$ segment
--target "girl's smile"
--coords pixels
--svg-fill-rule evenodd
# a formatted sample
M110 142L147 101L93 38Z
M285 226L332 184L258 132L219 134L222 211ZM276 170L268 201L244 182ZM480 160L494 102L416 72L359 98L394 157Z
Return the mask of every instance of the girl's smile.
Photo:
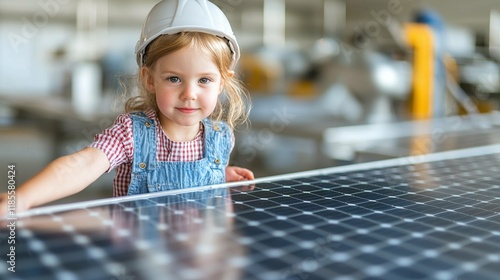
M199 109L193 108L175 108L178 110L183 113L188 114L190 114L195 112Z

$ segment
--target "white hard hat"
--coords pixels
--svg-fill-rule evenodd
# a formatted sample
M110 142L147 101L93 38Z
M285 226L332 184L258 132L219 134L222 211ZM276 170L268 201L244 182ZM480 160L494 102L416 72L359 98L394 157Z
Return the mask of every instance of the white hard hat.
M229 47L233 53L233 61L231 67L232 69L240 57L239 47L228 20L222 11L214 4L206 0L163 0L155 5L149 13L143 25L140 38L136 45L135 51L138 65L142 67L144 53L147 45L159 36L165 34L173 34L186 31L201 32L227 38Z

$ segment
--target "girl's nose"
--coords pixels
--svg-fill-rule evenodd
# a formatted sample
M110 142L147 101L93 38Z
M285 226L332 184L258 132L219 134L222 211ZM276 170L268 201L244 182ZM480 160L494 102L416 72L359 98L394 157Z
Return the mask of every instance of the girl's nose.
M181 99L184 100L195 100L196 98L196 90L195 86L189 85L189 84L185 86L181 94Z

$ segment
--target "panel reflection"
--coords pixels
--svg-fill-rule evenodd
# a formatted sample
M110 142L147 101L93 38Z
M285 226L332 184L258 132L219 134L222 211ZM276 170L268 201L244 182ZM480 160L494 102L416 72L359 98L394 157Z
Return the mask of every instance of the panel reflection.
M241 268L245 263L243 246L236 241L238 237L233 229L234 217L230 191L226 188L209 190L120 203L59 213L55 215L44 215L24 219L19 222L20 242L17 252L21 270L18 275L26 279L43 279L45 274L48 279L52 277L54 268L58 270L57 275L91 276L92 279L141 279L236 279L240 278ZM242 187L231 192L250 191L254 187Z

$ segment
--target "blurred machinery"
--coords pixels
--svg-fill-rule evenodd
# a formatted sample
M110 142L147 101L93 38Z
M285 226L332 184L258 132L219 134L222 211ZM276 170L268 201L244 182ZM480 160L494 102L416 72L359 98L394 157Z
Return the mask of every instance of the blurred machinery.
M457 27L443 25L439 40L433 27L425 21L426 14L416 22L399 22L395 20L386 26L384 42L373 39L368 45L358 46L358 34L352 34L349 40L343 41L336 37L324 37L305 48L295 48L288 46L266 46L247 53L242 58L240 65L244 81L252 94L253 106L251 118L254 134L242 135L244 149L253 148L252 159L260 153L267 168L286 172L321 166L312 166L325 158L352 162L356 154L353 149L344 149L339 146L326 151L321 147L321 141L333 143L336 139L324 139L333 135L322 133L331 128L373 124L373 129L381 129L377 134L389 137L384 131L383 124L417 120L422 121L463 114L475 115L497 110L500 93L500 62L477 46L476 36L472 31ZM305 141L299 142L299 138L314 142L311 149ZM353 136L352 143L363 137L359 133Z
M347 61L345 57L341 57L334 61L329 62L321 66L321 76L320 83L326 94L334 95L331 89L338 89L338 84L342 84L350 92L361 107L361 115L357 122L368 123L375 123L392 121L397 118L393 104L393 100L402 100L406 99L410 91L412 70L410 63L404 60L393 59L388 55L378 52L368 50L358 54L354 55ZM345 117L352 120L352 116Z
M366 51L357 56L364 62L365 68L354 60L346 66L340 66L337 62L333 68L341 69L343 73L336 76L345 76L342 80L359 100L367 100L372 104L363 104L366 124L329 129L325 131L323 152L333 159L347 161L364 161L368 153L372 158L397 157L403 154L424 154L432 151L433 145L441 143L444 134L451 133L453 129L470 129L470 133L479 132L485 125L484 120L491 119L492 123L496 121L500 91L500 71L499 60L476 42L475 34L468 30L450 26L443 27L441 54L436 51L436 35L434 30L424 23L406 23L399 34L405 35L407 44L404 50L405 67L399 68L395 65L401 61L387 52L379 51L374 53L384 59L368 59L372 53ZM389 120L387 112L382 108L369 111L376 105L369 99L363 99L363 95L369 95L373 98L384 98L385 102L394 104L395 100L403 100L409 114L398 114L390 122L379 122L383 120ZM427 127L424 134L409 139L405 147L394 144L401 138L407 137L411 133L415 134L421 124ZM381 91L377 91L385 81L397 80L394 88L385 88ZM444 86L442 97L436 88L440 83ZM388 64L394 70L393 75L383 68ZM440 69L438 64L442 64L443 73L438 73ZM440 108L436 108L435 103L442 103ZM457 118L466 113L468 118ZM412 122L395 122L408 120ZM394 92L390 89L401 89ZM380 75L373 74L376 70Z
M315 99L321 106L315 108L326 108L323 113L356 123L377 123L403 120L437 118L456 114L488 112L497 108L497 97L500 92L500 67L493 57L483 54L476 46L474 35L471 31L451 26L442 27L439 41L435 30L428 24L423 22L411 23L399 23L394 21L392 26L388 27L392 42L384 42L385 45L360 48L334 38L323 38L317 41L309 48L303 51L291 49L281 50L263 48L242 59L242 69L250 90L254 95L285 96L291 99L299 98L304 106L311 106ZM335 95L349 107L361 108L361 114L351 114L347 112L334 112L324 103L327 99L332 108L339 109L335 102ZM436 51L437 45L443 50ZM346 99L346 93L352 97Z

